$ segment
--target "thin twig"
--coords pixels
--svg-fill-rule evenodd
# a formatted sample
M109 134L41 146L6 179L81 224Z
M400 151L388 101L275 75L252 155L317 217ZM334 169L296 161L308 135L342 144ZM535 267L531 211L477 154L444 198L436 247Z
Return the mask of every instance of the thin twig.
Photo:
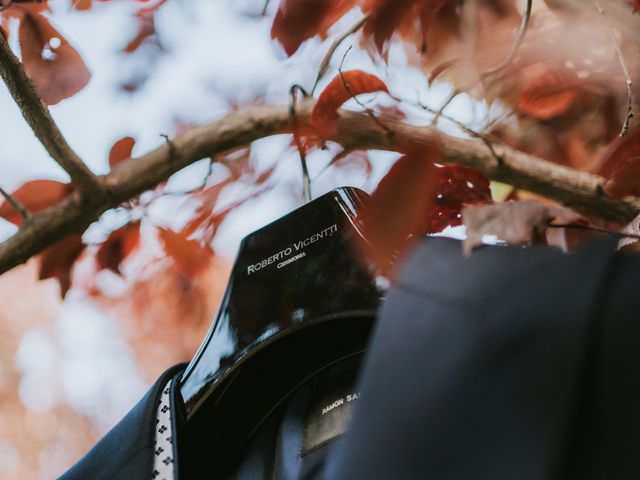
M505 120L516 113L515 112L514 110L510 110L498 116L493 119L489 120L487 123L483 128L483 132L487 132L488 131L495 125Z
M299 84L294 84L290 89L289 112L289 117L292 128L293 137L298 151L301 164L303 179L303 195L305 203L311 201L312 197L311 188L311 181L306 160L306 153L300 137L299 128L299 124L296 110L297 100L297 92L300 91L305 98L308 97L308 93Z
M627 112L619 136L622 137L628 133L630 123L634 115L633 110L633 96L632 81L625 60L618 42L613 28L606 13L600 4L598 0L593 0L596 7L603 18L606 25L620 65L624 75L627 91Z
M159 135L164 139L168 149L169 149L169 159L173 159L175 152L175 148L168 134L162 133Z
M458 120L443 113L441 107L438 111L418 101L415 105L424 110L439 116L453 123L471 136L477 138L483 142L499 165L503 165L504 159L499 155L498 155L493 146L492 140L490 139L488 134L476 131ZM499 143L499 139L496 139Z
M194 194L202 191L206 187L211 176L213 172L213 166L214 160L209 158L208 167L203 178L198 186L186 190L172 191L163 191L158 197L151 199L151 203L159 198L167 196L181 196Z
M587 225L578 224L574 223L562 224L555 224L551 223L547 225L550 228L561 228L576 229L590 231L612 235L621 238L631 238L640 239L640 235L631 233L616 231L608 229Z
M264 3L263 8L261 14L261 16L266 16L267 12L270 2L270 0L265 0Z
M97 176L93 174L89 168L69 145L52 118L48 109L38 95L33 84L27 75L18 59L11 50L8 43L4 37L0 34L0 74L12 96L35 135L50 155L69 175L74 184L86 200L97 200L103 191L103 187Z
M497 73L508 67L512 62L524 39L530 21L532 6L532 0L526 0L525 11L522 17L521 23L515 40L507 57L498 65L484 72L480 76L481 80L485 79L489 76Z
M391 138L393 134L392 130L387 127L380 119L376 117L375 113L368 107L360 101L356 94L352 90L343 73L343 66L347 56L353 46L349 46L349 48L345 52L341 60L340 64L338 68L338 72L343 85L351 97L360 107L364 109L366 114L388 134Z
M22 203L17 199L1 187L0 188L0 193L15 209L22 216L25 221L30 217L30 213Z
M445 110L458 95L463 92L456 89L447 98L440 108L435 114L432 120L432 125L436 125L440 117L441 117Z
M343 34L336 39L334 41L323 58L320 64L317 76L311 91L311 96L313 96L320 81L327 71L329 67L332 56L345 39L352 35L362 28L370 16L365 16Z

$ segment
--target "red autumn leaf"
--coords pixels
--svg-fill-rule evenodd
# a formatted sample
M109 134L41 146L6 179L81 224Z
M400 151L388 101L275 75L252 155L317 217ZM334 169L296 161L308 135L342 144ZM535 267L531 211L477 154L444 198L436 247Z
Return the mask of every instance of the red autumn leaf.
M364 13L369 15L369 19L365 25L363 31L365 38L371 38L375 46L380 53L384 52L386 44L398 28L400 24L407 20L418 0L363 0L362 5L362 9Z
M203 270L208 266L213 256L213 252L208 245L202 245L198 240L188 239L184 232L176 232L168 229L160 228L158 234L165 252L172 258L176 266L180 271L189 276L194 275Z
M53 245L44 250L40 256L40 261L39 280L54 278L59 282L61 295L63 299L71 286L71 274L73 266L75 262L86 246L82 243L81 235L75 234L61 240Z
M448 165L446 166L438 166L433 173L436 179L437 185L432 205L428 209L423 228L424 233L437 233L449 226L457 226L462 224L462 209L465 205L484 204L492 202L490 183L486 177L471 168L459 165Z
M123 52L128 53L133 53L146 41L156 35L156 31L154 17L153 15L143 15L138 17L138 30L136 34L123 49Z
M438 76L451 67L459 61L457 59L453 59L441 63L431 70L428 79L428 85L431 86Z
M341 17L356 4L356 0L282 0L277 11L271 31L271 37L279 42L289 56L293 55L304 41L316 35L325 35L328 29Z
M319 96L311 114L311 119L312 123L318 126L327 126L338 117L337 111L340 106L354 96L365 93L369 93L378 91L389 92L384 82L376 76L360 70L349 70L335 76L322 92Z
M231 179L236 180L240 179L243 175L253 172L254 168L252 161L251 146L239 148L215 157L215 161L219 164L223 165L228 169Z
M90 73L79 54L57 30L49 23L48 19L39 14L34 14L29 11L23 11L20 22L19 35L23 66L34 84L38 93L45 103L52 105L76 94L86 86L90 78Z
M418 20L420 24L422 37L425 44L433 15L443 6L453 0L361 0L363 13L370 15L363 29L363 38L371 40L378 52L386 59L387 53L387 45L393 34L405 24L411 24Z
M613 196L620 198L629 195L640 196L640 156L627 159L624 162L611 176L609 180L605 183L604 188L605 192Z
M183 229L181 233L186 237L191 237L196 231L201 230L200 238L206 241L212 241L219 225L218 220L214 212L219 196L223 189L234 181L236 177L230 176L230 177L199 192L192 197L198 200L202 203L196 210L194 218L189 221Z
M105 269L111 270L115 273L120 274L120 264L140 245L140 222L133 222L114 231L110 234L106 241L101 244L96 254L96 258L100 270Z
M633 8L633 13L635 13L640 10L640 0L635 0Z
M238 178L232 175L219 182L209 186L194 194L193 197L201 202L201 206L210 210L214 209L220 195L224 188L234 183Z
M166 2L168 0L156 0L155 3L151 2L148 0L139 0L139 2L148 2L153 4L140 8L136 13L136 15L141 17L143 16L147 16L155 14ZM101 0L104 1L106 0Z
M600 166L598 173L606 178L611 178L618 172L625 167L626 164L633 159L640 156L640 129L635 129L623 137L619 137L608 146L601 157L599 162Z
M548 72L537 78L524 88L520 93L517 100L517 107L519 111L532 117L543 120L548 120L563 114L567 112L574 103L580 92L580 90L576 83L553 73Z
M13 0L12 5L7 5L8 9L2 12L10 16L20 19L24 11L26 11L33 14L50 13L51 9L48 4L47 0L42 1L38 2L34 0L22 1L19 6L17 1ZM11 3L6 1L2 3Z
M276 170L276 165L274 165L266 169L257 175L253 181L253 184L257 186L263 185L268 180L271 178Z
M73 7L77 10L82 11L86 11L92 8L92 0L74 0L72 3Z
M197 233L197 237L201 243L210 244L213 240L221 224L231 212L244 204L251 199L255 198L268 189L263 187L263 188L255 190L241 198L221 209L216 210L216 204L221 190L227 185L233 182L233 178L229 178L224 181L212 186L193 196L194 199L199 199L202 203L195 212L194 218L188 222L182 230L181 234L188 238ZM264 182L260 182L262 176L268 173L269 175L274 171L275 166L260 175L254 183L257 185Z
M11 194L30 213L35 213L45 209L55 204L68 196L73 189L72 185L51 180L33 180L35 181L26 182ZM0 217L1 217L19 226L23 223L23 219L19 212L13 207L9 201L5 200L0 206Z
M363 227L368 244L362 246L365 252L383 271L387 271L394 257L404 252L410 245L411 235L421 230L429 208L433 205L437 187L434 163L438 162L440 155L439 149L434 148L427 150L415 150L400 158L381 181L362 211L361 218Z
M109 154L109 164L111 168L112 168L119 163L127 159L131 158L133 149L136 142L134 138L127 136L117 141L112 147Z

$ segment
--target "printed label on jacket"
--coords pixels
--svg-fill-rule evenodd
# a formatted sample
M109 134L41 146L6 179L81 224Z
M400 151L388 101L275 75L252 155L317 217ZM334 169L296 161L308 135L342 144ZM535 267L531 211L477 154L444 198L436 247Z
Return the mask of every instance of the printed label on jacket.
M305 420L302 447L302 455L324 445L342 434L347 430L353 411L353 407L361 396L355 387L355 378L351 373L319 382L314 388Z

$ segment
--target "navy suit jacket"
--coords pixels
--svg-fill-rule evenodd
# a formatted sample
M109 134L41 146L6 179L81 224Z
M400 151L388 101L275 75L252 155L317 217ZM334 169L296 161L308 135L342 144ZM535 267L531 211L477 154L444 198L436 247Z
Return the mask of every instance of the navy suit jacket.
M379 320L361 379L362 399L350 430L335 453L338 459L328 478L351 479L519 479L628 479L640 477L640 317L636 300L639 293L640 258L612 253L612 241L595 243L569 256L547 247L528 248L500 247L483 248L464 258L456 241L428 238L404 265L398 283L390 294Z
M549 247L484 247L465 258L457 241L441 238L426 238L402 265L380 313L359 380L361 395L348 432L332 444L321 466L308 478L341 479L581 479L637 479L640 472L640 318L638 311L640 257L615 254L613 241L598 241L570 255ZM136 409L63 478L151 478L153 430L149 427L163 383L180 369L168 371ZM176 441L180 442L180 426L178 421Z

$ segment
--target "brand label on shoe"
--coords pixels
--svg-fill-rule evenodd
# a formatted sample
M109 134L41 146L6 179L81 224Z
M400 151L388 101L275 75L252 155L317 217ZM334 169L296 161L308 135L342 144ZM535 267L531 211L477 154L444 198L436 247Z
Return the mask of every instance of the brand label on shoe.
M276 253L253 264L247 266L246 270L247 275L251 275L274 264L278 270L308 255L304 250L311 245L317 242L332 236L338 232L338 224L333 224L303 239L297 240Z

